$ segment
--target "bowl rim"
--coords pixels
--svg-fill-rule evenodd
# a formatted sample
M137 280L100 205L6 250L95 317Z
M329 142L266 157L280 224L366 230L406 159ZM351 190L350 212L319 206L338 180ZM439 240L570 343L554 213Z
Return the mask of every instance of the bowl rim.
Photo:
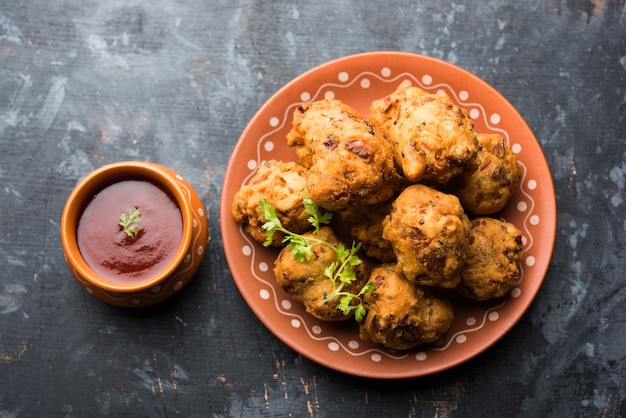
M121 161L102 166L89 173L78 182L68 197L62 213L60 229L63 251L69 266L74 269L74 273L92 285L109 292L130 293L142 291L152 287L170 277L184 260L192 239L193 225L193 212L187 196L182 188L178 184L175 173L166 167L156 163L139 161ZM180 210L182 219L182 236L174 257L166 266L157 273L144 279L125 282L112 280L99 274L89 266L82 256L77 242L76 231L81 214L88 201L95 193L108 185L131 177L149 180L167 190L173 197Z

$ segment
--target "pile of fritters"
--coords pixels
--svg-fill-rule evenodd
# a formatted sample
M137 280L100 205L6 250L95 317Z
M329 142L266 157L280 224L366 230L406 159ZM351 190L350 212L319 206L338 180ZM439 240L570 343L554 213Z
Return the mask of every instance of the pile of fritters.
M251 236L261 244L267 237L261 227L265 221L258 207L259 200L267 198L286 229L302 234L311 230L302 201L307 195L322 210L335 212L375 266L368 275L364 264L354 267L357 279L348 290L355 293L369 280L377 286L363 298L367 314L359 326L360 337L397 350L404 350L437 340L448 330L453 318L453 308L443 295L448 291L478 302L504 297L515 287L521 276L519 266L523 253L522 232L512 224L495 216L507 203L520 182L520 169L515 155L500 135L477 133L467 111L457 105L444 93L433 94L403 83L391 94L371 103L369 118L365 119L354 109L338 100L326 99L300 106L295 111L287 143L296 150L299 162L264 161L248 183L236 193L232 206L233 218L246 225ZM326 301L331 286L323 270L336 259L335 253L318 245L310 262L296 261L286 248L282 248L275 262L274 272L279 285L318 319L335 321L349 319L337 309L337 301ZM341 242L331 227L323 227L322 232L329 242ZM281 246L282 235L276 234L272 245Z

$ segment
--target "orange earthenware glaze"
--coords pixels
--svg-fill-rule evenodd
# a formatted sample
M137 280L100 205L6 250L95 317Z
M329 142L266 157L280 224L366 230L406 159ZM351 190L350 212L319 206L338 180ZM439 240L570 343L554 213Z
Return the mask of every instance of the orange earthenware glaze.
M179 292L191 279L199 268L203 258L208 240L208 227L205 209L197 193L185 179L171 169L155 163L127 161L106 165L92 172L79 182L68 198L61 218L61 234L63 250L69 270L77 281L88 293L105 302L122 307L144 307L160 302ZM119 254L127 254L128 260L115 260L116 264L131 265L139 259L154 260L155 267L151 270L142 265L143 272L134 274L113 273L102 267L101 263L110 264L107 260L96 262L90 255L104 251L105 247L118 247L123 245L127 247ZM135 204L143 211L138 234L127 237L118 224L121 210L116 206L125 207L135 199ZM100 216L96 219L86 219L90 204L100 200L108 200L110 216ZM107 224L107 228L90 228L96 231L86 238L79 227L84 216L83 224ZM140 241L160 233L159 242L167 242L166 246L156 248L154 240L143 245L135 245ZM147 184L163 194L157 198L142 197L142 188L145 193ZM167 211L169 218L176 215L170 224L161 217L161 227L154 225L154 220ZM111 197L106 194L119 189L122 184L126 189L124 193ZM137 187L135 198L133 191L127 187ZM171 238L163 234L172 234Z

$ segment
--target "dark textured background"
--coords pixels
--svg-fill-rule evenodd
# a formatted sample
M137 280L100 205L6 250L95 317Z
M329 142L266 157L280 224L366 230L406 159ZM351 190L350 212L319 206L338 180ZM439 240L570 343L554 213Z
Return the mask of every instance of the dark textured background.
M218 416L348 417L357 416L461 417L496 416L545 417L626 417L626 292L625 288L626 174L626 8L624 0L436 1L322 1L82 0L0 1L0 417L171 416L197 417ZM553 174L558 204L557 240L550 270L534 304L514 329L486 353L452 370L424 378L382 382L343 375L308 361L276 339L250 311L236 288L225 261L219 227L219 198L228 157L247 122L264 102L285 83L314 66L345 55L372 50L401 50L440 58L471 71L498 89L521 113L539 139ZM191 181L209 208L210 250L198 275L180 295L161 305L138 311L112 307L94 300L75 283L64 264L58 226L65 199L80 178L103 164L126 159L148 160L171 166Z

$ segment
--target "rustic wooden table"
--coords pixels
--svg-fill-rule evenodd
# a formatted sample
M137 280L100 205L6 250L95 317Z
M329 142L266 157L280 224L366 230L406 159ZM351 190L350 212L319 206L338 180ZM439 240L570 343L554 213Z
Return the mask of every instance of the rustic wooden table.
M586 416L621 417L626 415L626 293L624 289L626 230L626 1L470 1L306 2L176 0L138 1L0 0L0 378L0 417L167 416L303 416L307 417L372 416L467 417L486 416ZM510 332L485 353L453 369L427 377L382 382L339 373L308 360L282 343L256 318L239 293L226 262L220 232L219 201L229 157L245 125L265 101L283 85L310 68L342 56L374 50L399 50L440 58L470 71L494 86L518 109L538 138L552 171L558 206L556 246L546 280L530 309ZM60 245L59 222L65 200L78 180L100 165L121 160L152 160L179 171L196 187L208 209L211 242L202 267L194 279L177 297L141 311L118 308L96 301L78 286L67 270Z

